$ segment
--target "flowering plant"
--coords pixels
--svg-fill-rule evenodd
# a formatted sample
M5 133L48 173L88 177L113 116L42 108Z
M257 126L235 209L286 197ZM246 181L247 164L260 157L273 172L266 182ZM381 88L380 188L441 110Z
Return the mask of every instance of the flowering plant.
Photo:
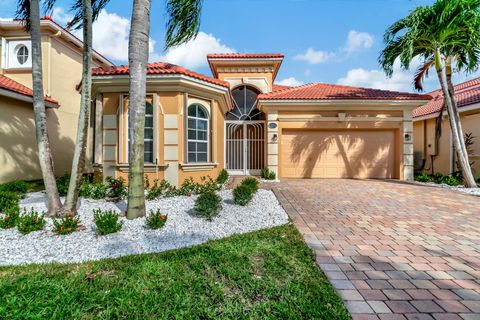
M8 209L3 213L0 213L0 228L7 229L15 227L19 218L19 209L15 207L14 208Z
M81 225L77 215L76 214L71 212L66 212L62 217L58 219L54 219L53 222L54 227L53 230L56 234L61 235L65 235L73 233L73 232L82 230L83 226Z
M149 215L146 219L146 223L149 228L152 229L159 229L163 227L166 223L168 216L168 215L161 213L160 209L155 211L151 210Z

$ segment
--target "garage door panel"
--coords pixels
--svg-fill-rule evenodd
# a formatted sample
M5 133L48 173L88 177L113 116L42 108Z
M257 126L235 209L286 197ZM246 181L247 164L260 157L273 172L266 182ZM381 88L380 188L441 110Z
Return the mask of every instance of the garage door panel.
M354 131L338 131L285 131L282 135L282 177L291 178L393 178L395 162L395 131Z

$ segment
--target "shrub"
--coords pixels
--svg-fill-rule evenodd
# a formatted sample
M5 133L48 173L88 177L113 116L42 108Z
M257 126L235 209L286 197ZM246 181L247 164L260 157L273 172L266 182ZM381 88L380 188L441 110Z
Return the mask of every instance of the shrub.
M4 191L17 193L20 196L24 196L28 191L28 185L25 181L19 180L15 180L17 181L13 181L6 183L0 185L0 191Z
M69 185L70 177L66 172L64 175L56 178L57 188L60 196L66 196L67 194Z
M125 184L125 180L122 178L118 178L118 179L110 177L107 177L106 181L108 190L107 194L107 198L111 200L118 200L126 196L127 194L127 189Z
M228 172L224 169L222 169L218 176L216 180L217 183L222 185L226 183L227 182L229 177Z
M276 175L275 172L266 168L265 168L261 170L261 177L266 180L274 180L276 179Z
M195 214L198 216L203 217L210 221L216 216L218 215L222 207L221 202L221 197L214 192L210 191L202 194L196 199L195 204Z
M197 183L196 187L194 191L195 194L202 194L202 193L218 191L220 187L216 180L214 180L209 176L205 176L207 177L201 177L201 182Z
M17 227L20 232L25 235L34 231L38 231L44 229L45 221L44 217L45 213L40 214L35 210L32 207L28 212L25 208L24 211L18 218Z
M252 192L252 189L245 185L241 184L240 183L233 191L234 203L242 206L246 206L251 200L253 198L254 192Z
M93 210L94 214L94 221L96 225L97 233L101 235L105 235L117 232L122 229L122 223L119 219L118 215L113 210L109 210L103 211L99 209L95 209L97 210Z
M13 209L8 209L2 214L0 214L0 228L5 229L13 228L17 225L19 217L19 209L17 208L11 208Z
M415 176L415 180L419 182L432 182L432 177L425 173L420 174Z
M64 214L61 218L53 220L53 224L54 226L53 230L55 234L61 235L65 235L70 234L76 231L80 231L82 227L82 226L77 215L69 212Z
M155 211L151 210L149 215L146 219L146 225L151 229L159 229L163 227L166 224L168 216L165 214L161 213L160 209Z
M241 185L245 186L251 190L253 194L257 192L259 187L259 183L257 179L252 177L248 177L244 179L243 179L241 183Z
M100 182L101 183L91 183L87 177L85 177L82 183L80 190L80 196L93 199L103 199L107 196L108 188L107 186Z
M0 212L2 212L6 210L14 209L18 209L19 207L19 197L16 193L8 191L0 191Z
M147 188L148 191L146 197L147 200L153 200L160 197L160 196L165 195L166 191L173 188L171 184L165 180L163 180L159 183L158 184L158 179L155 179L154 182L153 186L151 188Z

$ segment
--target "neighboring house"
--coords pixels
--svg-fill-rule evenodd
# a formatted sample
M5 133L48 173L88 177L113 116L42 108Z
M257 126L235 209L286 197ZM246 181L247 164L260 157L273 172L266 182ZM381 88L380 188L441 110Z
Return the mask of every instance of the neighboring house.
M197 179L202 176L215 177L223 167L232 174L241 175L258 174L263 167L276 171L278 178L389 178L409 180L413 178L412 111L430 100L431 96L317 83L294 87L277 86L273 83L284 57L280 54L210 54L207 58L214 77L202 75L168 63L152 63L148 65L145 140L145 171L150 180L164 178L176 186L191 176ZM95 99L95 134L93 138L95 165L107 176L128 177L128 66L97 68L93 70L93 92Z
M414 110L414 134L415 166L418 171L424 171L428 173L434 173L439 172L445 174L450 174L458 170L454 148L452 141L449 120L445 109L441 119L441 135L436 134L436 124L444 103L443 95L440 89L429 93L433 98L430 102ZM470 134L474 137L471 148L470 161L473 165L473 172L475 177L480 177L480 78L475 79L459 84L455 86L455 97L459 109L463 133Z
M42 177L39 169L32 100L32 80L31 69L32 65L31 48L31 42L28 33L24 30L21 22L16 20L0 20L0 177L1 182L17 179L37 179ZM75 88L81 82L82 58L82 42L67 30L48 18L41 19L44 88L46 101L48 127L56 174L60 175L70 170L74 147L80 102L80 94ZM95 52L93 58L93 66L112 66L111 62L99 54Z

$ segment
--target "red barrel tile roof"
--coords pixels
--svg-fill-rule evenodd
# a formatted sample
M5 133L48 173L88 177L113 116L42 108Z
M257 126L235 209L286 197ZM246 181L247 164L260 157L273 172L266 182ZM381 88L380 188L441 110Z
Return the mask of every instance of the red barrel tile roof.
M283 59L285 54L277 53L224 53L218 53L216 54L209 54L207 55L207 59Z
M383 90L375 89L354 87L320 83L312 83L266 94L259 95L258 99L261 100L423 100L427 101L431 99L431 96L423 94L407 93Z
M179 66L173 64L162 62L157 62L153 63L149 63L147 67L147 75L184 75L199 80L229 88L229 82L224 81L201 74L191 71ZM120 66L116 66L105 68L101 67L92 69L92 76L106 76L129 75L129 67L125 65Z
M278 92L276 91L284 90L292 88L291 86L282 85L274 84L272 86L272 92Z
M2 89L6 90L33 98L33 91L29 88L21 84L14 80L3 75L0 75L0 89ZM45 101L59 106L59 102L49 97L45 97Z
M455 99L459 108L470 105L480 102L480 77L472 80L464 82L454 86L455 90ZM414 110L413 115L414 118L434 114L440 112L444 104L443 92L439 89L429 93L433 98L430 102Z

